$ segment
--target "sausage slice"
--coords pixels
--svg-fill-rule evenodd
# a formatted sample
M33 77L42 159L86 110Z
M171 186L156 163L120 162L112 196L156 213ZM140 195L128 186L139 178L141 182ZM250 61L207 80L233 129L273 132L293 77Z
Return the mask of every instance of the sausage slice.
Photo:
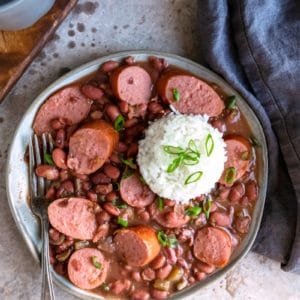
M48 98L44 104L40 108L36 116L33 124L33 128L36 134L40 135L45 132L52 132L53 130L50 124L52 120L56 119L61 118L66 121L67 125L72 125L76 124L80 122L87 117L90 110L91 105L91 101L85 96L81 93L79 85L71 85L64 88L58 91Z
M225 137L226 148L227 152L227 160L225 164L223 173L219 181L221 183L225 185L232 185L232 183L242 177L248 169L250 163L251 155L251 145L249 141L242 136L234 135L229 136ZM236 173L233 182L229 183L226 179L226 173L229 168L234 168Z
M69 144L69 151L67 161L67 166L78 174L90 174L98 170L111 155L118 142L119 135L110 124L102 120L96 120L83 126L79 129L71 136Z
M193 249L195 257L206 264L213 265L217 267L222 267L228 263L232 250L231 238L228 233L221 229L213 227L205 227L197 232L195 238L194 243L194 247Z
M120 185L120 192L121 196L124 201L125 202L131 206L136 207L140 207L138 208L144 207L152 203L155 197L155 195L149 188L146 184L142 183L137 173L134 174L126 178L121 180Z
M183 226L189 222L190 218L185 214L185 210L183 206L181 205L175 205L171 207L170 206L166 206L162 209L164 210L159 210L156 203L154 202L150 207L150 213L153 219L154 220L159 224L164 227L169 228L179 228Z
M141 67L137 66L123 66L115 70L111 76L111 84L114 95L121 100L126 102L132 105L144 104L148 102L151 96L152 84L151 78L147 71Z
M173 70L169 70L161 75L157 83L157 89L158 93L166 103L168 103L174 107L178 112L185 114L205 114L211 117L217 116L224 110L224 103L221 98L209 84L191 75L181 71ZM177 99L174 96L174 91L176 91Z
M95 288L102 284L106 280L109 263L107 262L102 253L98 250L94 248L84 248L74 252L71 256L68 263L68 274L69 278L73 284L82 289L90 290ZM94 265L93 261L94 259L95 265Z
M85 240L91 240L96 232L97 227L97 223L95 213L95 209L98 205L94 202L83 198L62 198L54 201L49 205L48 209L48 213L49 221L54 228L60 232L68 236L72 237L76 239Z
M122 229L117 232L114 239L115 248L118 256L122 259L129 265L138 267L146 265L156 257L160 251L160 245L157 236L156 231L152 228L148 226L144 226L140 225L126 229Z

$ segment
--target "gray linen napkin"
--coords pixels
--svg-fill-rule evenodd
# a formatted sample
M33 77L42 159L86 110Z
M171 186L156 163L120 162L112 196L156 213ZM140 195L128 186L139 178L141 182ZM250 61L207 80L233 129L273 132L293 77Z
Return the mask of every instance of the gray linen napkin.
M300 273L300 2L296 0L251 0L247 1L237 0L198 0L198 17L200 46L200 62L218 73L243 95L257 115L263 126L267 140L269 151L269 173L268 192L262 225L254 246L253 250L281 262L284 270Z

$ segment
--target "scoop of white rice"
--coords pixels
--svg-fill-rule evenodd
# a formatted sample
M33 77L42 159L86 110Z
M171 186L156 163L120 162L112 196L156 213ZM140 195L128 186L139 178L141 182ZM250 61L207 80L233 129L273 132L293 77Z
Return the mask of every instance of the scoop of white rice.
M226 158L225 143L220 132L207 122L208 118L203 116L181 115L171 114L152 123L146 131L145 139L140 141L137 159L142 176L153 192L164 198L168 198L183 203L199 195L209 193L219 179L223 171ZM171 173L167 172L168 167L177 156L164 152L164 146L173 146L187 149L190 140L193 140L200 154L200 158L198 163L194 165L188 165L182 164ZM194 182L185 184L187 178L192 174L201 171L202 173L201 178ZM211 154L207 156L207 148L205 144L210 133L214 145ZM208 146L209 151L211 148L211 140Z

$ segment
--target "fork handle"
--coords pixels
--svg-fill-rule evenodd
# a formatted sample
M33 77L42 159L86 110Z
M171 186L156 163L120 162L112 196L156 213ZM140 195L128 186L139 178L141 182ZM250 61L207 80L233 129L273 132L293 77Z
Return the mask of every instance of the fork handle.
M47 295L48 293L51 300L55 300L54 289L53 287L52 276L50 268L49 247L49 237L48 233L49 225L47 215L45 213L41 221L42 237L42 249L41 253L42 271L42 287L41 298L42 300L46 300Z

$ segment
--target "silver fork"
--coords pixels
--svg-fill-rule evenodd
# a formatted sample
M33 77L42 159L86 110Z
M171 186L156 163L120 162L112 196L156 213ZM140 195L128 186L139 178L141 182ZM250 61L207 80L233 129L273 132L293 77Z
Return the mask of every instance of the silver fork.
M50 268L49 247L49 238L48 233L49 225L47 211L47 207L45 199L45 191L49 184L44 178L39 177L35 174L35 170L38 165L44 163L45 153L51 153L53 149L53 142L52 138L50 134L48 134L48 137L43 133L42 138L43 158L41 156L38 138L35 134L30 140L29 147L29 157L30 161L29 168L30 188L31 204L31 208L34 214L40 219L41 225L41 234L42 242L41 257L42 279L42 283L41 298L42 300L46 299L47 292L48 292L51 300L55 299L51 272Z

